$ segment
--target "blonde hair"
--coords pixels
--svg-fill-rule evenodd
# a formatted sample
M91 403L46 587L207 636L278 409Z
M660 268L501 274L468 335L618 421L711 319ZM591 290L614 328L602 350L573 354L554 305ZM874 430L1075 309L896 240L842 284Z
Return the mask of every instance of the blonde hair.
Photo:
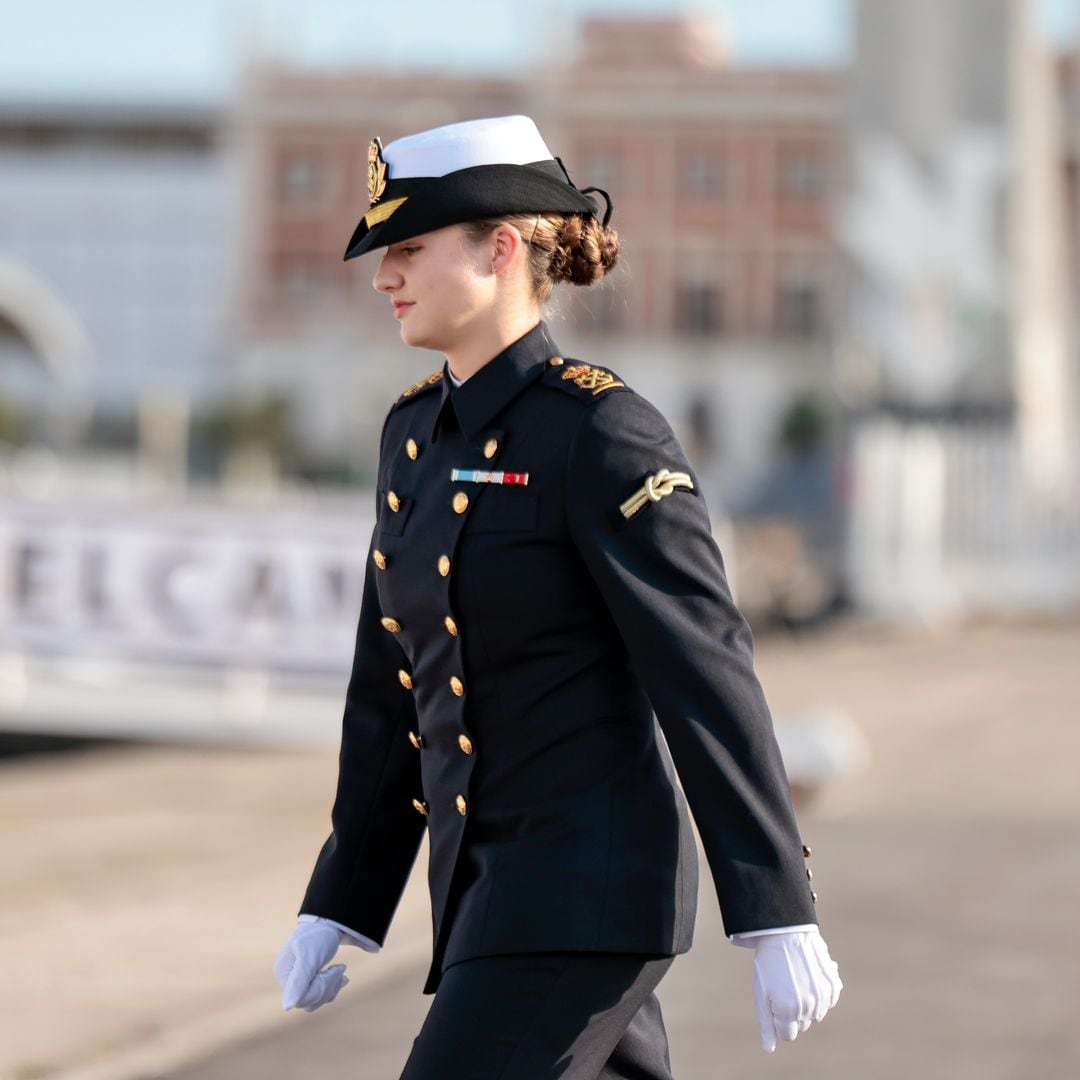
M534 294L541 304L549 298L556 284L566 281L576 285L590 286L600 281L617 262L619 249L617 231L600 223L594 216L581 213L552 212L539 214L515 214L463 223L466 235L477 241L500 224L510 224L518 229L526 246L529 273Z

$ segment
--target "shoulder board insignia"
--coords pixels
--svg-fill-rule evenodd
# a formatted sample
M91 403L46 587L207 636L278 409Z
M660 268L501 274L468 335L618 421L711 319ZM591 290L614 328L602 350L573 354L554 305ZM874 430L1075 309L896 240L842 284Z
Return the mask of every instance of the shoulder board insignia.
M553 365L554 370L558 372L558 380L567 382L594 397L606 390L616 387L624 387L625 383L609 370L583 363L571 363L566 365Z
M423 390L438 383L443 377L443 371L440 369L414 383L408 387L400 394L395 403L399 403L408 399Z

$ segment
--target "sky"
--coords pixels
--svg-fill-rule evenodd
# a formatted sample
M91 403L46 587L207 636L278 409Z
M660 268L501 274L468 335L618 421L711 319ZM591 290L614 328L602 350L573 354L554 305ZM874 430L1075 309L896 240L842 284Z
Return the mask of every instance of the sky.
M591 15L693 13L725 24L738 62L827 65L845 60L850 49L853 0L699 0L691 6L676 0L493 0L410 0L376 3L359 0L0 0L0 99L140 97L169 100L218 100L227 93L246 43L256 39L296 62L323 67L417 68L504 73L540 62L545 46L570 36L574 20ZM1055 40L1069 40L1080 22L1080 0L1036 0L1043 25Z

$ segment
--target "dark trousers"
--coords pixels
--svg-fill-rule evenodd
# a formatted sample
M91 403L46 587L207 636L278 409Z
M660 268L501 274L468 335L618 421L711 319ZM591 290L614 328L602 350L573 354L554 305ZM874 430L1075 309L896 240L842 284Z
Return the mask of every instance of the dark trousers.
M655 990L675 957L583 952L553 952L482 957L458 962L446 969L399 1080L672 1080L666 1032Z

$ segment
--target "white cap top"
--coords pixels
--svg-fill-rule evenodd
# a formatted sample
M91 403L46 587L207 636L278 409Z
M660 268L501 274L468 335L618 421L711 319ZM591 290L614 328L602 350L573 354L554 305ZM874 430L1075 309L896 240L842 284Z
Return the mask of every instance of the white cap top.
M484 165L503 164L521 165L553 158L533 120L523 115L508 116L473 120L446 125L395 140L384 147L382 156L388 167L388 178L394 180L415 177L439 177L461 169Z

